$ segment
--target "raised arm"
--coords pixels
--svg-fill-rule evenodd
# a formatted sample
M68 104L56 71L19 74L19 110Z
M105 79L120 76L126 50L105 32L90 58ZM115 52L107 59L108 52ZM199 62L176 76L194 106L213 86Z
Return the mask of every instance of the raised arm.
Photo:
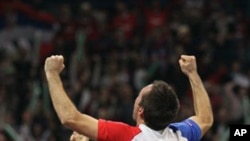
M192 89L193 95L193 99L194 105L195 115L191 117L190 118L198 124L201 130L202 134L202 136L210 129L213 123L213 114L211 106L209 97L206 90L205 89L201 79L197 71L197 68L195 56L193 56L181 55L179 62L182 71L188 78Z
M63 56L59 55L55 55L55 56L48 57L45 62L45 66L44 67L47 80L49 88L50 94L54 108L62 124L66 127L70 129L93 139L96 139L97 137L98 120L94 118L87 115L83 114L80 113L75 106L71 101L67 95L63 86L60 76L60 74L64 67L64 60Z

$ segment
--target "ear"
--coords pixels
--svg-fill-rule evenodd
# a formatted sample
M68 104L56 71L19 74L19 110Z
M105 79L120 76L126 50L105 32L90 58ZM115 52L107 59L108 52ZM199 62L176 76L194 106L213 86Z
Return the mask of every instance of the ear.
M144 119L144 108L143 107L139 107L138 112L138 114L140 118Z

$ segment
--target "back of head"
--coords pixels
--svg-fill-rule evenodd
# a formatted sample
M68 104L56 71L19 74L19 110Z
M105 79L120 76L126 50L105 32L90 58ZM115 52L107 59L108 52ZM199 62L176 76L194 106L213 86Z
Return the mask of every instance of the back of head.
M152 129L157 130L161 130L167 127L170 122L175 118L179 110L179 101L177 96L175 92L166 82L157 80L152 83L152 90L143 96L141 101L140 106L142 106L144 110L144 120L146 125Z

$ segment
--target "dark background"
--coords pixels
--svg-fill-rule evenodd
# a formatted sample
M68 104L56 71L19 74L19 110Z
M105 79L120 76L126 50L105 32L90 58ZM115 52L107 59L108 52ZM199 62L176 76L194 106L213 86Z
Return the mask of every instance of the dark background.
M44 59L53 54L64 54L66 67L61 76L67 92L69 96L80 111L95 117L125 122L134 126L131 116L134 100L142 87L156 79L164 80L174 87L181 101L181 110L176 120L179 121L193 115L192 94L186 76L182 74L178 65L178 59L181 54L191 54L196 56L198 69L210 96L214 114L215 122L211 130L203 137L201 141L215 141L228 140L229 134L229 124L250 124L249 87L250 71L250 49L249 30L250 2L246 0L130 0L123 1L109 0L94 0L88 1L74 0L0 0L0 141L11 141L20 138L26 141L67 141L72 132L61 125L51 104L43 71Z

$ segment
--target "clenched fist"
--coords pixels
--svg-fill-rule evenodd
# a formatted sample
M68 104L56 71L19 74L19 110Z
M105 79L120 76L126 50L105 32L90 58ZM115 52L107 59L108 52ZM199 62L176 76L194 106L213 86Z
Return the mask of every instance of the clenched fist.
M195 56L181 55L181 58L179 60L179 64L182 71L185 75L190 76L192 74L197 73L197 68Z
M52 55L52 56L47 58L45 62L44 69L46 73L57 73L57 74L61 73L61 72L64 68L64 59L62 55Z

